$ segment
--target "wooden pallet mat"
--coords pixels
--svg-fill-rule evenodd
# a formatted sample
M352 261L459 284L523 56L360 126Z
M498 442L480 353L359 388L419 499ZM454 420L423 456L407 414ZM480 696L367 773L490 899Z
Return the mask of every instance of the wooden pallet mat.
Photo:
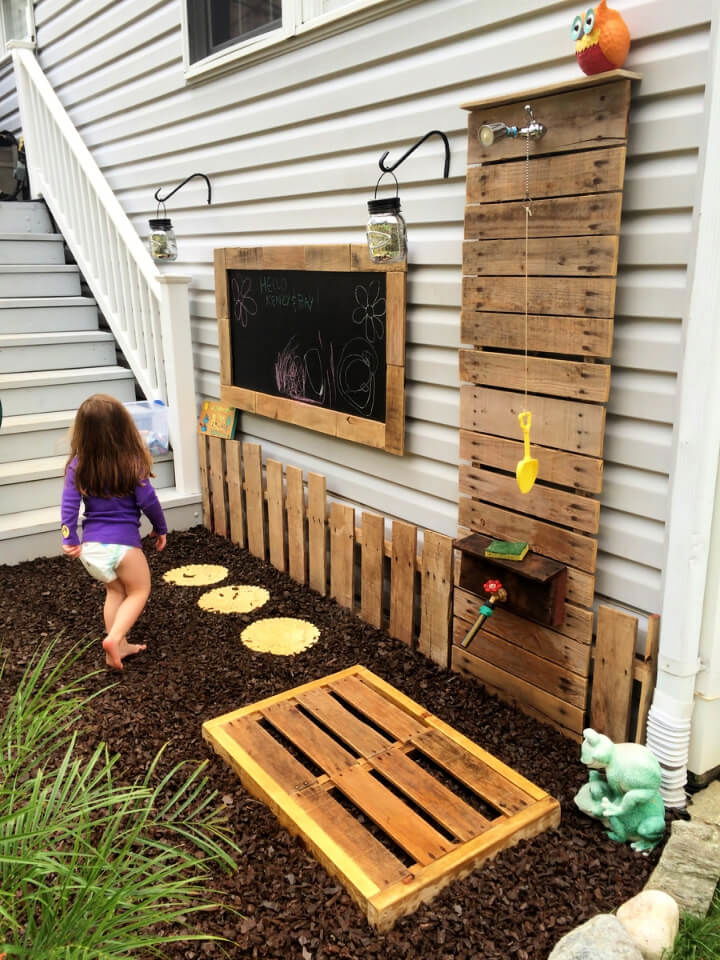
M362 666L355 666L206 722L202 734L237 773L248 791L263 800L290 831L300 836L322 865L342 882L376 930L386 932L400 918L434 897L446 884L469 873L483 861L515 843L559 824L561 810L556 800Z

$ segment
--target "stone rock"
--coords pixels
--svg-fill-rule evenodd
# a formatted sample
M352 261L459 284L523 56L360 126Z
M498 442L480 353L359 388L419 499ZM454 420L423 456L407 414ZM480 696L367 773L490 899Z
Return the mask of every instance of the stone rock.
M617 911L617 917L646 960L661 960L664 951L671 949L677 935L679 926L679 910L677 902L668 894L660 890L645 890L624 903Z
M670 838L665 847L659 862L646 884L645 889L661 890L669 894L678 904L681 911L703 918L708 912L720 875L720 827L700 821L686 821L678 820L673 823Z
M600 914L569 933L558 942L547 960L642 960L641 953L617 917L607 914Z
M720 781L715 781L707 787L693 796L692 801L688 809L690 816L693 821L702 821L720 826Z

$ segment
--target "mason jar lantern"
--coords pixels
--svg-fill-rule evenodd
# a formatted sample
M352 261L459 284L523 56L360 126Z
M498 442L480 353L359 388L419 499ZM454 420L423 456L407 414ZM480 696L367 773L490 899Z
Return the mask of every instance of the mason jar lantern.
M398 182L392 173L396 186L396 195L393 197L377 199L377 189L384 172L376 183L374 198L367 203L369 216L366 230L369 255L372 262L379 263L388 263L402 261L407 257L407 238L405 221L400 211L401 207L398 191Z
M174 261L177 257L177 243L171 220L167 218L149 219L150 232L149 237L150 252L154 260L159 262Z

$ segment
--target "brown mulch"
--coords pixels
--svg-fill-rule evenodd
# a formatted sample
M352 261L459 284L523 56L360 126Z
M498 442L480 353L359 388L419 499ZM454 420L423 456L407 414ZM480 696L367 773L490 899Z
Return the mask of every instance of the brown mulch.
M158 749L168 742L167 761L211 759L209 777L223 799L243 853L237 875L214 875L208 898L232 907L201 915L200 929L229 938L234 944L192 943L165 948L166 957L176 960L221 956L294 960L325 960L330 957L441 960L545 959L557 939L595 913L611 911L641 889L659 856L659 849L646 857L606 839L600 826L577 812L571 800L587 777L576 744L493 698L474 682L439 669L434 664L219 537L199 528L170 536L164 554L148 551L153 575L153 595L131 639L148 643L148 652L127 660L123 674L102 674L89 681L91 690L118 681L90 703L81 737L84 751L102 739L120 754L123 777L141 776ZM267 808L246 793L237 778L207 747L200 733L202 721L357 663L365 665L560 800L564 811L561 828L505 851L466 878L455 882L384 936L374 933L342 887L280 826ZM64 630L60 651L82 636L101 638L103 588L89 578L79 563L57 558L0 567L0 650L8 655L2 703L37 646ZM254 614L226 616L201 612L196 601L205 588L173 587L160 580L163 571L188 563L220 563L230 568L226 583L265 585L272 598ZM284 658L250 652L238 640L245 623L267 616L292 616L310 620L322 630L320 642L302 654ZM102 664L100 642L75 668L80 675Z

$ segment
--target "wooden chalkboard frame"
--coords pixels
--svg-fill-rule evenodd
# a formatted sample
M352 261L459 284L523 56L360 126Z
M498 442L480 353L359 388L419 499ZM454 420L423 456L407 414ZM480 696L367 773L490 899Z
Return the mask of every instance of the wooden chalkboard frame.
M291 423L326 434L381 449L396 455L404 454L406 301L406 263L378 264L371 262L365 245L338 245L253 247L249 248L219 248L214 251L216 304L220 358L220 396L223 401L241 410ZM228 270L294 270L352 272L377 272L386 274L386 415L384 421L372 420L303 402L239 387L232 384L232 353L230 315L228 300Z

